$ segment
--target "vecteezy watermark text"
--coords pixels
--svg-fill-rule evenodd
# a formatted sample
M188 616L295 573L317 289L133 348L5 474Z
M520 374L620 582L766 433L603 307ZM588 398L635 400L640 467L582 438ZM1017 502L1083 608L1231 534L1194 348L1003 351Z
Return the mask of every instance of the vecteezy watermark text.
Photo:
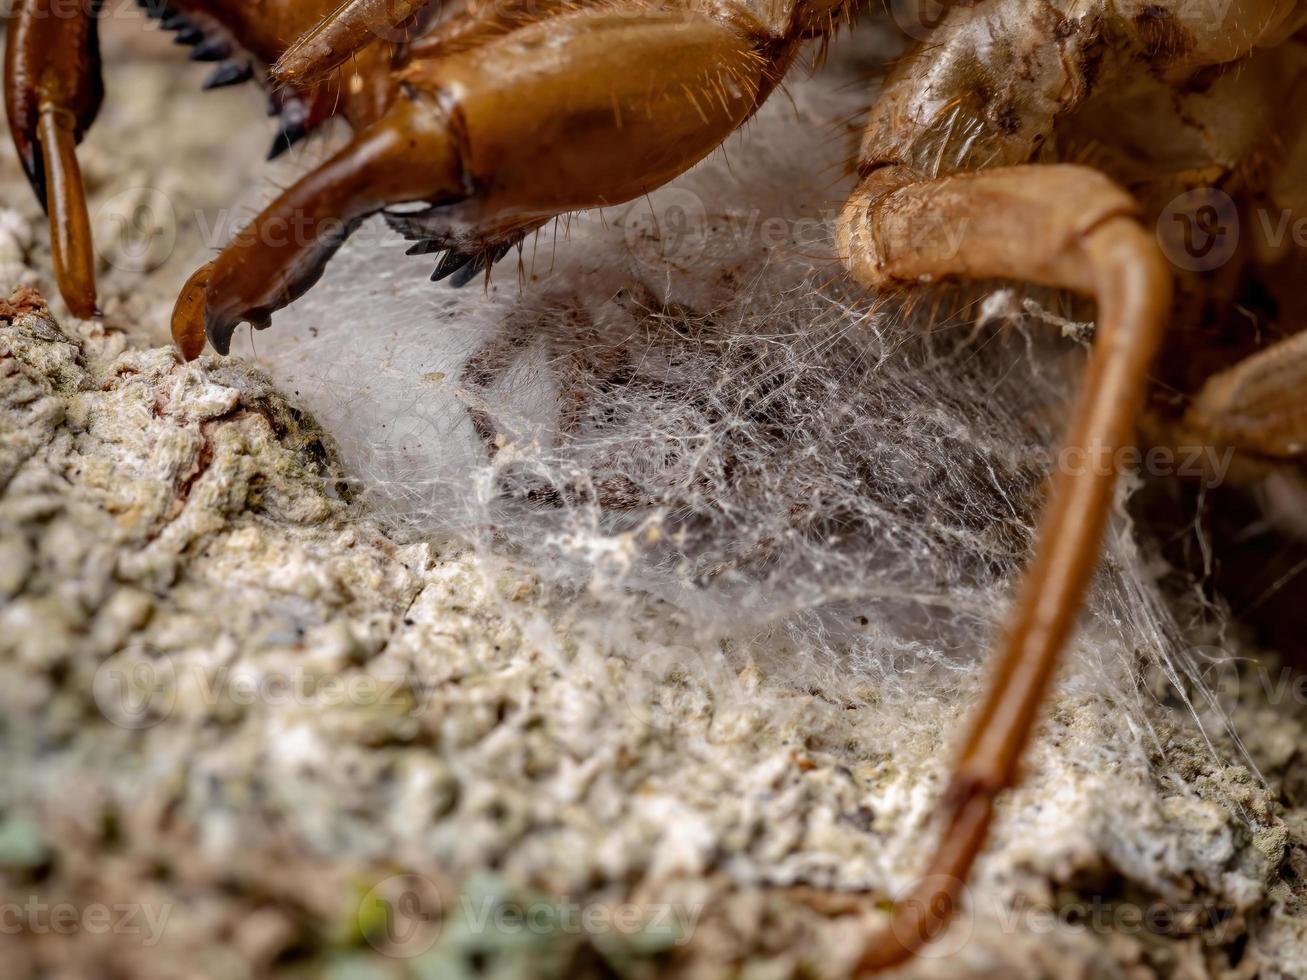
M1087 446L1068 445L1059 450L1055 464L1057 471L1070 476L1107 476L1125 472L1157 477L1177 476L1200 481L1210 489L1224 483L1233 460L1235 450L1204 445L1184 446L1156 446L1144 449L1131 445L1110 447L1101 445Z
M946 958L966 947L974 935L977 921L982 919L1003 935L1048 935L1059 932L1175 938L1207 934L1220 929L1229 918L1229 909L1218 902L1172 902L1160 898L1150 901L1135 901L1095 895L1055 902L1036 900L1020 894L1008 902L991 893L980 893L946 876L935 876L906 884L894 901L899 913L891 919L891 927L900 941L917 949L919 959ZM960 898L954 903L939 905L939 896L945 888ZM919 936L912 931L923 928L928 930ZM903 914L907 912L918 911L920 915ZM952 910L957 914L936 914Z
M109 658L98 668L92 683L92 697L106 720L128 729L148 729L170 717L183 695L188 704L214 709L225 706L237 708L302 706L307 708L358 707L380 707L413 714L428 702L432 688L406 673L333 672L303 668L283 669L256 669L246 666L210 666L178 658L147 648L132 648Z
M639 936L644 943L654 940L666 946L683 946L691 940L703 912L702 904L637 902L578 901L566 896L517 897L499 890L465 893L447 909L433 880L413 873L392 876L370 889L358 908L359 929L366 942L384 955L402 959L419 956L436 944L447 921L456 920L461 935L630 939Z
M50 902L32 894L21 902L12 901L0 903L0 936L14 936L23 934L68 936L80 934L140 937L141 946L152 947L160 942L172 909L170 904L152 905L137 903L92 903L80 905L72 902Z
M588 936L615 934L630 936L653 933L665 936L675 945L682 945L689 941L703 911L703 906L672 903L580 903L566 898L526 902L499 898L463 896L459 904L465 927L477 933Z

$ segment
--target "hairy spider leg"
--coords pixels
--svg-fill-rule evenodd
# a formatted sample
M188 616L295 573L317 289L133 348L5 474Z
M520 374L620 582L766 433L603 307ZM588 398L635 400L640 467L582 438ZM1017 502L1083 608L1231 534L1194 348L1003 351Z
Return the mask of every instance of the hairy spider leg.
M5 100L9 124L23 169L48 215L55 279L72 314L84 318L98 317L95 258L84 187L76 149L104 101L97 28L101 0L81 0L71 6L63 0L16 0L6 37Z
M954 768L944 802L945 824L937 851L917 885L893 907L888 927L870 942L859 963L866 973L884 969L909 957L943 930L958 905L969 872L988 835L997 795L1017 782L1020 763L1097 562L1102 533L1113 499L1120 447L1130 444L1144 395L1148 370L1169 315L1173 276L1152 236L1142 227L1133 198L1095 170L1073 165L1025 165L924 181L902 167L876 170L863 181L842 216L841 244L853 274L867 285L890 289L924 281L1003 278L1072 290L1098 301L1098 334L1065 446L1077 450L1083 466L1058 466L1032 564L1027 571L984 698ZM959 237L920 234L925 219L959 229Z

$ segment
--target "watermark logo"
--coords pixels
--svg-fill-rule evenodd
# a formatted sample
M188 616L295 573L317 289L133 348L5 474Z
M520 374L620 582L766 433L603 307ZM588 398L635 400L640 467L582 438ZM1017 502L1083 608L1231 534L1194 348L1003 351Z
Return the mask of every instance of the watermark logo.
M927 40L948 15L952 5L946 0L890 0L888 5L890 14L894 22L903 33L914 40Z
M1199 646L1190 649L1186 659L1192 669L1172 683L1175 691L1198 711L1213 710L1222 716L1230 717L1245 700L1259 707L1263 705L1275 708L1290 706L1300 709L1307 705L1307 672L1285 666L1271 665L1217 646Z
M693 262L704 254L708 246L710 231L706 208L699 196L686 189L673 187L661 190L654 196L639 199L627 207L618 221L628 249L642 263L661 268L668 264L682 266Z
M898 942L908 949L917 949L918 959L935 959L953 956L965 947L973 935L975 923L971 902L962 900L968 896L968 888L956 879L945 875L931 875L915 880L904 887L894 896L894 909L890 921L890 928Z
M438 887L429 879L417 874L404 874L390 877L379 883L366 894L359 906L357 918L360 933L368 944L379 953L392 958L409 959L419 956L431 949L439 939L444 919L442 899Z
M173 253L178 239L178 218L172 202L161 190L148 187L135 187L119 193L103 202L97 210L94 220L94 236L100 256L111 267L124 271L141 274L152 272L165 264Z
M151 647L130 648L113 656L99 666L92 681L92 696L101 714L114 725L130 730L143 730L157 725L170 715L175 705L177 688L177 673L173 660Z
M1238 210L1230 196L1216 188L1202 186L1175 197L1162 211L1156 226L1157 239L1166 257L1179 268L1194 272L1210 271L1224 265L1233 257L1239 241L1240 225Z

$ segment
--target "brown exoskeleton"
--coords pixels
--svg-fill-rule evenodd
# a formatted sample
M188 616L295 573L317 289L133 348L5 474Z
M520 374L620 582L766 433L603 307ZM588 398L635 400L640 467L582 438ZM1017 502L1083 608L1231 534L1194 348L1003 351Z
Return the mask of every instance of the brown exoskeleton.
M1188 328L1185 357L1163 365L1173 405L1149 415L1156 440L1184 438L1235 449L1254 466L1299 461L1307 446L1307 334L1241 333L1225 316L1243 289L1288 301L1282 255L1243 250L1218 273L1169 265L1151 228L1168 207L1183 192L1216 187L1239 207L1294 204L1295 182L1307 174L1307 141L1294 113L1307 78L1307 48L1296 37L1307 11L1297 0L982 0L949 9L930 36L894 66L871 116L857 161L859 181L837 228L842 258L854 279L879 291L902 290L943 279L1007 279L1070 290L1098 303L1097 341L1067 440L1090 464L1058 468L1035 556L945 801L946 827L927 876L861 953L860 968L868 973L907 958L947 922L993 818L996 797L1011 785L1091 575L1114 488L1119 448L1132 442L1163 327ZM466 3L435 18L421 0L267 0L263 3L175 0L163 17L205 56L230 58L217 82L262 71L302 128L338 110L356 131L351 143L276 199L183 288L172 326L183 357L197 357L207 339L224 354L238 323L268 326L270 316L310 288L335 250L362 220L381 211L426 254L443 253L436 275L471 279L529 232L562 213L630 201L684 171L731 135L776 88L806 40L828 37L849 11L850 0L507 0ZM71 310L94 312L92 253L74 149L100 102L94 33L98 1L18 0L8 40L7 106L23 164L50 209L56 273ZM964 230L960 238L919 234L927 218Z

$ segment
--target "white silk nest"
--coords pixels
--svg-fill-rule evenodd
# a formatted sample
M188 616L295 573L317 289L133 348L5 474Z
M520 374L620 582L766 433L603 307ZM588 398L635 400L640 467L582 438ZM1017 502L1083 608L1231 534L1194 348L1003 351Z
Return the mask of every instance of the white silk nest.
M537 616L524 625L533 640L576 652L616 652L656 685L673 676L703 687L715 710L777 692L800 692L846 708L850 757L876 747L902 764L884 778L912 812L926 813L933 802L912 762L940 777L1032 546L1046 478L1086 348L1073 329L1011 291L975 291L960 315L947 312L958 297L883 306L849 285L833 255L831 228L845 193L878 40L855 38L835 63L779 92L739 137L673 184L629 205L559 221L495 269L487 289L428 283L434 258L405 257L406 244L377 220L367 225L334 261L320 285L261 334L238 333L234 353L254 358L335 436L359 494L402 534L447 538L483 553L489 576L506 561L535 571L542 584ZM1186 605L1182 626L1124 509L1124 485L1105 547L1106 555L1063 675L1061 697L1095 700L1113 743L1074 748L1081 758L1146 773L1162 755L1157 723L1225 728L1199 680L1211 660L1193 651L1212 635L1211 610ZM909 869L920 844L904 840L899 857ZM740 678L765 675L763 693Z

